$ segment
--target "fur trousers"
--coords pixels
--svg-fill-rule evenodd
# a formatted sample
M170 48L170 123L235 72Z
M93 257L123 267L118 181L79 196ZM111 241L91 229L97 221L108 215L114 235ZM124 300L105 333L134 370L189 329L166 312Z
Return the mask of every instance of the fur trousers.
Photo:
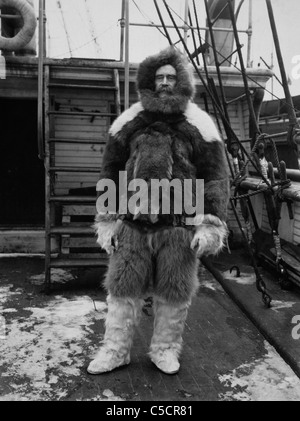
M104 285L108 293L115 297L122 298L142 298L151 293L171 304L185 303L189 301L196 292L198 285L198 268L199 262L195 251L191 249L191 242L193 238L193 231L182 227L172 227L159 230L153 233L144 233L123 223L118 233L118 249L110 258L109 268L104 281Z

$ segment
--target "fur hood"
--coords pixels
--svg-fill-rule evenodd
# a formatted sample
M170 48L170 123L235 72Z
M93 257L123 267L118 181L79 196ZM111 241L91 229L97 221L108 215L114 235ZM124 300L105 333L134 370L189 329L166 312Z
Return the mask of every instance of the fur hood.
M141 103L145 110L153 112L158 112L168 114L177 113L183 113L186 109L189 102L193 97L195 93L195 85L191 66L183 54L181 53L173 47L168 47L168 48L155 55L148 57L140 64L137 75L137 88L140 98ZM155 91L155 75L157 70L161 67L168 64L174 67L177 73L177 82L174 90L174 94L170 97L164 98L160 98Z

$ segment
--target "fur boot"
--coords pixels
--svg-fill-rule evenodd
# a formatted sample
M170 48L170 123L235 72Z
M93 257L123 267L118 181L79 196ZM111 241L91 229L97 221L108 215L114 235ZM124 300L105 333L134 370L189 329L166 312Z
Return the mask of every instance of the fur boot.
M154 313L155 317L154 324L154 330L151 342L149 355L152 361L160 370L166 374L174 374L178 372L180 367L179 358L182 346L182 335L187 314L190 302L175 304L171 304L160 298L155 298L154 303Z
M116 368L130 363L130 351L132 344L135 327L138 323L143 301L139 299L123 298L117 298L109 295L107 299L108 305L108 311L105 324L106 328L103 344L93 361L89 365L87 371L91 374L99 374L111 371Z

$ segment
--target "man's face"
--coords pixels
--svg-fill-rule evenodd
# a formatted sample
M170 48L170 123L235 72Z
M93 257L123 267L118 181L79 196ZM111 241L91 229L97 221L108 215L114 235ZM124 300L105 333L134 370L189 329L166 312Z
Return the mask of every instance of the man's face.
M175 68L173 66L169 65L164 65L157 70L155 76L155 91L159 93L161 97L162 96L172 93L177 81L176 72Z

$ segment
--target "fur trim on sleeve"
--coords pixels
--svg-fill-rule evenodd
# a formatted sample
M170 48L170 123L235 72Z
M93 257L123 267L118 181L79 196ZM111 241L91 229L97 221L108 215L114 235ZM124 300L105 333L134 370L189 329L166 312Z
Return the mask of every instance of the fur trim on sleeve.
M219 132L212 118L204 111L195 104L190 101L184 114L188 122L192 125L196 127L206 142L221 141L221 137Z

